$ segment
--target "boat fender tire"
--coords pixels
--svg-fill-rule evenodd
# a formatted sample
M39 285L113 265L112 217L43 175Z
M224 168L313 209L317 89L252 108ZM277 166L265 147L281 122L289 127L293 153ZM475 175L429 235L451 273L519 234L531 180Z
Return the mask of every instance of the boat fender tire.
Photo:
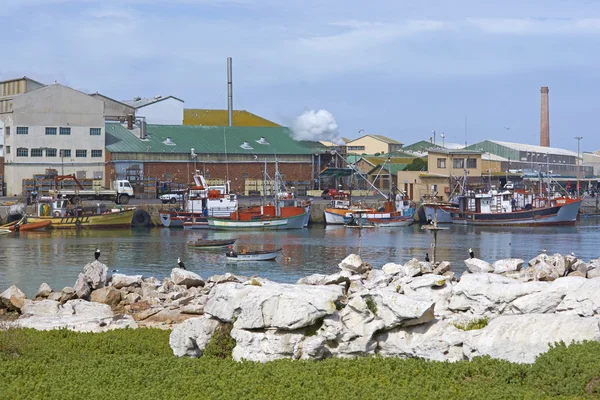
M79 227L81 226L81 222L80 220L76 220L75 223L76 226Z
M145 227L150 226L151 222L151 218L149 213L147 211L143 210L137 210L134 214L132 220L132 225L134 226L141 227Z
M54 211L53 216L56 217L60 217L61 215L60 211Z

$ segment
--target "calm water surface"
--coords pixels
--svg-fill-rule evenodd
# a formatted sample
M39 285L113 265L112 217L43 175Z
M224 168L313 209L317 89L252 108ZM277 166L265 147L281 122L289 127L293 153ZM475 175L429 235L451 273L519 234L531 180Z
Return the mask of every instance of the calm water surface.
M212 275L229 272L248 276L257 275L281 282L294 282L301 277L315 273L331 274L338 271L337 264L351 252L357 252L360 244L363 259L380 269L387 262L403 263L414 257L424 261L426 251L432 256L433 233L422 230L416 225L403 228L366 229L361 232L341 226L314 227L310 229L275 232L220 232L209 230L179 230L164 228L121 230L102 230L23 232L18 235L0 235L0 292L15 283L29 297L33 297L42 282L47 282L55 291L67 286L73 286L84 265L94 260L93 253L97 246L102 252L100 261L124 274L140 274L164 279L176 265L177 257L181 257L187 268L206 278ZM576 226L564 227L511 228L505 227L472 227L453 225L438 234L436 259L451 261L453 271L460 274L464 269L464 261L469 247L473 248L476 257L491 261L515 256L527 260L538 254L543 247L550 253L564 253L575 252L578 257L586 261L600 257L600 219L592 217L583 219ZM235 248L262 249L281 247L284 253L275 262L227 262L223 250L204 250L188 248L186 243L200 238L238 238Z

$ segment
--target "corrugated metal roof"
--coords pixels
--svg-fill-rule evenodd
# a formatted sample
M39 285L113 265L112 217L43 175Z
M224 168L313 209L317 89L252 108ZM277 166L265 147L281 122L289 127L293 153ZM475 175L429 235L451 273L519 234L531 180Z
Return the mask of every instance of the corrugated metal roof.
M384 163L387 159L387 157L370 157L364 156L361 158L373 165L380 165ZM410 161L414 160L415 156L408 156L406 157L390 157L388 164L391 163L405 163L410 160Z
M142 140L120 123L106 123L106 149L112 153L180 153L189 154L193 147L197 153L225 154L225 145L227 154L308 154L325 151L328 149L318 142L296 141L292 139L289 128L279 127L215 127L172 125L147 125L147 140ZM266 144L259 144L261 136ZM165 144L168 137L173 144Z
M442 148L442 146L437 145L433 145L432 143L428 141L423 140L406 146L403 146L402 150L406 151L425 152L429 149L432 148Z
M228 126L228 109L184 109L183 125ZM245 110L233 110L232 115L233 121L232 126L247 126L270 127L280 127L281 125L249 112Z
M136 109L138 109L154 103L162 101L171 98L175 99L181 102L185 102L183 100L178 98L174 96L157 96L150 98L143 98L139 97L132 100L124 100L120 102L123 103Z
M350 144L359 140L365 137L371 137L386 143L391 144L403 144L401 143L389 138L382 135L378 135L368 134L360 137L349 141L345 142L350 145Z
M436 148L434 149L429 149L429 152L433 153L448 154L448 155L453 154L459 155L464 154L482 154L485 152L477 150L455 149Z
M536 145L515 143L509 142L490 140L490 142L503 146L516 150L521 151L535 152L536 153L559 155L572 156L576 157L578 156L576 152L564 149Z
M387 171L391 174L395 174L399 171L403 171L409 164L403 163L387 163L383 168L383 170ZM383 167L380 165L376 165L372 170L367 173L369 174L375 174Z

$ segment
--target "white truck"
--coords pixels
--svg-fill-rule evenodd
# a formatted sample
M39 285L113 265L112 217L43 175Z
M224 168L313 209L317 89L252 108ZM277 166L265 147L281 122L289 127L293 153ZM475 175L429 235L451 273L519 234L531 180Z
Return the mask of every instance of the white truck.
M113 201L117 204L128 204L130 198L135 198L133 188L128 180L117 180L112 182L110 189L84 189L78 179L73 175L59 175L55 177L55 185L54 189L49 191L49 196L67 198L73 204L79 204L83 199L94 200L109 200ZM68 189L60 188L60 182L64 180L74 180L76 187L75 189Z

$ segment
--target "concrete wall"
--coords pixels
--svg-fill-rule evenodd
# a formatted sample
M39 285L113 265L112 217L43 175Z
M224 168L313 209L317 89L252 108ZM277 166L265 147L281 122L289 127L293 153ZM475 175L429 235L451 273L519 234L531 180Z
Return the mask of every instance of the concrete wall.
M136 116L141 116L146 117L146 122L149 124L172 125L183 125L184 106L183 102L173 98L167 98L167 99L153 103L137 109L136 112Z
M56 83L19 96L14 99L10 135L5 135L5 179L7 187L7 195L20 194L22 190L22 179L32 179L34 174L44 174L47 168L56 169L60 175L85 171L86 178L93 178L95 171L104 172L105 133L104 122L104 103L100 100ZM42 149L43 157L31 157L31 149ZM17 156L17 148L24 148L28 150L28 157ZM47 157L46 149L57 149L57 157ZM57 135L46 135L46 127L57 128ZM71 157L60 157L60 149L71 150ZM71 130L70 135L60 135L60 127L67 127ZM28 134L17 134L17 127L28 127ZM102 150L102 157L91 157L91 150ZM90 135L90 128L100 128L101 135ZM76 150L86 150L86 157L76 157ZM10 154L7 153L10 145Z
M109 98L97 93L90 95L93 97L102 100L104 103L104 112L105 120L119 120L123 121L127 119L128 114L135 114L135 109L132 107Z

